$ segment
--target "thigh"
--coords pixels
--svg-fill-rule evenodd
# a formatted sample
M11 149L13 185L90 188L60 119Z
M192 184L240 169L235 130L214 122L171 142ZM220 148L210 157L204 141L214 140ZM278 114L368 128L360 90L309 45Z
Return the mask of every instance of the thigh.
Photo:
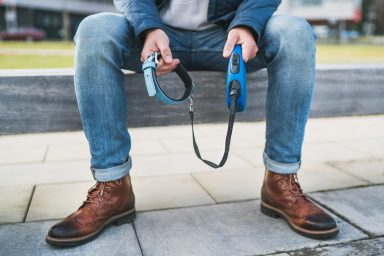
M133 30L124 15L104 12L88 16L81 22L77 30L74 40L77 49L75 54L84 54L96 56L97 55L104 54L109 57L103 57L106 58L112 58L117 66L121 68L133 70L139 70L141 65L140 62L140 50L137 45L134 35Z
M228 59L223 58L223 49L226 42L227 32L223 29L219 27L215 27L203 31L199 31L196 36L196 49L194 49L192 56L192 60L194 64L194 69L199 70L220 71L225 72L227 71L228 63ZM264 59L260 52L255 58L246 63L246 68L247 72L252 72L266 67Z

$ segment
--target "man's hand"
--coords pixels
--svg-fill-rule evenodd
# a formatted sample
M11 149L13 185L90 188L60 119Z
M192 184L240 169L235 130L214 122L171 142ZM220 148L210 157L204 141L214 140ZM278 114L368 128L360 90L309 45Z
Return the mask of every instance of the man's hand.
M145 40L143 49L141 53L141 61L144 62L147 57L154 52L160 52L162 57L159 61L157 71L157 75L165 74L172 71L180 63L179 59L173 59L171 51L169 47L169 38L163 30L159 29L154 29L146 32L145 36Z
M244 27L235 27L229 31L226 43L224 48L223 55L226 58L230 57L231 54L235 45L237 44L241 44L242 46L242 53L244 62L246 62L250 60L255 57L258 51L258 48L252 33L248 28Z

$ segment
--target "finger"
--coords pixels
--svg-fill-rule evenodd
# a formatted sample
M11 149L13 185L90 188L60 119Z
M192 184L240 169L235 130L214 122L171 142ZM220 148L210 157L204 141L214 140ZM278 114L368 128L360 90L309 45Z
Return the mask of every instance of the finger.
M157 70L157 72L156 72L158 76L159 76L170 73L175 69L177 65L176 65L174 66L173 66L164 70Z
M258 49L256 44L252 43L244 43L242 46L242 50L243 58L244 62L247 62L255 57L257 57L256 56Z
M162 75L170 72L174 70L180 62L179 59L175 59L170 63L165 63L162 59L159 63L157 70L157 75Z
M231 54L236 43L237 43L238 37L234 35L230 34L229 33L226 43L224 47L223 56L223 57L228 58Z
M159 47L159 49L163 59L164 59L166 63L171 63L172 61L172 54L168 44L164 42L160 42Z
M251 57L253 50L251 45L247 44L243 44L242 47L242 56L245 63L248 62L248 61Z
M253 58L255 58L256 57L259 50L256 44L254 51L254 53L252 57Z
M158 66L157 71L162 73L165 72L165 73L170 72L179 64L179 60L174 60L170 63L167 63L163 62L162 65Z

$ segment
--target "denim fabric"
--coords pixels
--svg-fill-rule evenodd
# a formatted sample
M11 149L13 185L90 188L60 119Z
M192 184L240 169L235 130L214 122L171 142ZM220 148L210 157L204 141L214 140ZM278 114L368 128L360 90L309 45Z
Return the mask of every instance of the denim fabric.
M119 179L128 173L131 168L130 150L131 142L127 128L127 116L126 99L124 95L124 76L121 69L141 71L140 51L129 23L123 15L103 13L90 16L81 23L75 38L76 45L75 88L84 131L88 140L92 157L91 166L95 179L99 181L105 181ZM268 86L266 112L266 141L264 153L264 164L269 170L280 173L296 173L300 167L303 138L315 81L315 37L309 24L304 19L288 16L273 16L268 22L263 33L258 41L259 51L256 58L247 63L247 72L268 68ZM226 38L226 30L216 27L201 31L189 31L164 27L170 39L170 46L174 57L180 59L188 70L202 70L227 71L227 60L221 57Z

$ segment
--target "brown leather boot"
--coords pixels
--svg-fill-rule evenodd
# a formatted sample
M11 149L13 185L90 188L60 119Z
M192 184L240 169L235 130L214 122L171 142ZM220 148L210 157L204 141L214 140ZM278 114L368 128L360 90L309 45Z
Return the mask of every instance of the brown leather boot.
M80 208L60 222L55 225L49 230L46 240L49 244L62 247L79 245L87 242L97 237L105 227L113 223L117 225L130 222L135 218L135 199L129 175L118 180L107 182L98 182L88 191L88 195L86 200Z
M261 212L267 215L275 218L282 217L286 220L292 229L302 235L312 238L320 239L333 237L338 234L339 230L336 223L333 218L304 195L297 178L296 174L291 174L285 175L266 170L261 195Z

